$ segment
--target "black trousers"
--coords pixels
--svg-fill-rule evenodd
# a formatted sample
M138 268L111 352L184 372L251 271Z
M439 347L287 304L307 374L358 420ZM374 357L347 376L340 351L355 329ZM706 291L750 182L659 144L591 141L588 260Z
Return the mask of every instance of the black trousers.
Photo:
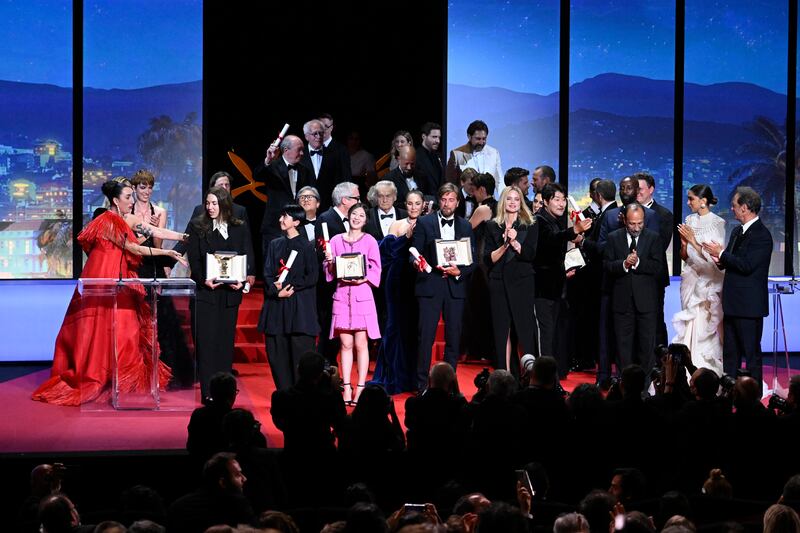
M196 355L202 395L205 399L208 395L208 387L212 376L218 372L232 372L235 333L238 311L238 306L228 306L226 296L222 291L229 290L221 287L213 291L207 291L211 296L210 300L206 294L203 300L196 300L196 318L197 324L195 332L196 344Z
M455 370L459 356L459 349L464 311L464 299L457 299L447 295L439 294L432 297L418 297L419 313L419 348L417 370L417 384L420 390L424 390L427 386L428 375L431 362L431 353L440 314L445 322L445 345L444 358Z
M517 345L522 349L523 354L539 355L537 343L536 313L533 306L517 310L513 309L508 300L503 283L489 280L490 306L492 320L496 359L496 364L494 368L508 370L515 376L519 376L519 359L517 353ZM506 368L505 352L509 335L511 342L510 370Z
M752 377L757 381L760 391L762 386L762 363L761 340L763 328L763 317L738 317L725 315L723 319L723 371L734 378L737 371L741 366L743 359Z
M562 299L554 300L543 298L535 298L536 316L538 327L540 354L544 356L550 356L555 358L558 364L559 378L565 378L569 370L568 354L563 337L564 329L563 325L565 317L566 308Z
M301 356L307 351L314 350L315 337L302 334L283 334L281 335L266 335L266 350L273 380L277 390L285 390L296 384L298 363Z
M613 311L614 328L620 361L620 372L629 365L635 363L643 368L648 379L654 366L655 358L654 353L658 313L654 310L650 312L642 312L635 310L633 303L631 303L630 309L623 312Z

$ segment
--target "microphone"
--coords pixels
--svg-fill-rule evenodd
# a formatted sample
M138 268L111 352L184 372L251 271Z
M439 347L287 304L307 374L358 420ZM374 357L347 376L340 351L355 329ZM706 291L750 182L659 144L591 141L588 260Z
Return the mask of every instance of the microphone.
M122 252L119 265L119 274L118 283L122 284L122 277L123 273L122 268L123 262L125 258L126 249L125 247L127 240L128 235L129 234L125 233L122 245Z

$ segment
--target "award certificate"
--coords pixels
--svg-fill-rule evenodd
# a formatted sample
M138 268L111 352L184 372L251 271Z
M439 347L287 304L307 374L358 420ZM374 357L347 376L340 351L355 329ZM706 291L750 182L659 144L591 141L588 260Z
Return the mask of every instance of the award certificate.
M206 279L213 280L219 283L228 283L235 284L240 282L244 282L247 276L247 257L245 254L241 255L231 251L218 251L216 252L207 254L206 269Z
M365 256L360 253L347 253L335 257L336 275L337 279L352 280L363 279L366 275L366 263Z
M437 264L440 265L454 264L458 266L467 266L472 264L473 260L472 255L471 241L469 237L456 240L445 240L437 239L435 243L437 258Z

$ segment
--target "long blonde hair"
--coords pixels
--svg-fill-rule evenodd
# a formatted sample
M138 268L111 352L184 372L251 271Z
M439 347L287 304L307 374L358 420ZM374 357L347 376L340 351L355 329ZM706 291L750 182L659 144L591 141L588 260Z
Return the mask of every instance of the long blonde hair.
M515 192L518 194L520 201L520 209L518 215L518 219L521 225L531 225L535 224L535 219L524 200L524 196L520 188L516 186L506 186L501 193L500 198L497 204L495 217L493 219L498 225L503 226L505 225L505 202L507 197L510 192Z

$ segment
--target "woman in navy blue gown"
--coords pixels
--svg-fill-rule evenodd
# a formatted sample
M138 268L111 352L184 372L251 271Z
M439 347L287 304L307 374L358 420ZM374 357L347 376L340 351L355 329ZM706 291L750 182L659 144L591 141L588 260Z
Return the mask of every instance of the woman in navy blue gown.
M383 386L389 394L396 394L414 389L416 384L418 306L414 294L416 273L409 260L409 250L415 225L422 212L424 201L422 193L416 189L406 195L406 207L409 217L397 221L392 224L387 235L380 243L382 267L386 272L385 292L387 312L386 326L378 354L372 382Z

